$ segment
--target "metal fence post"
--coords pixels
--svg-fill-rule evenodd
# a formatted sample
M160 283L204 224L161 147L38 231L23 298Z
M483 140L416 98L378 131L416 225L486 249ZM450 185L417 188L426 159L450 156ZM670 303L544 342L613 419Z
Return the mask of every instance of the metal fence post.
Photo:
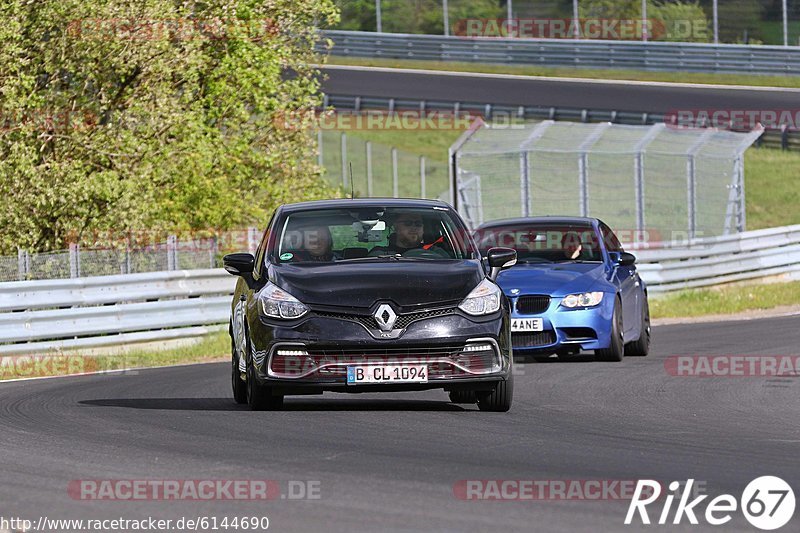
M210 238L209 255L209 268L214 268L216 265L216 256L218 249L218 244L216 234Z
M367 193L368 197L373 197L373 179L372 156L372 148L371 141L366 141L365 146L366 154L367 188Z
M393 194L394 199L399 197L399 189L398 166L398 153L396 148L392 147L391 151L392 165Z
M714 129L709 128L698 137L687 150L687 195L688 217L688 238L693 240L696 236L697 225L696 186L696 167L695 156L709 138L715 133Z
M323 146L323 132L321 128L318 132L318 164L320 167L324 167Z
M167 268L169 271L173 271L177 269L177 239L175 235L169 235L167 238Z
M425 157L421 155L419 159L420 163L420 198L427 198L426 187L426 170Z
M688 235L689 239L694 239L696 232L696 191L695 158L694 154L690 153L687 158L687 201L688 223Z
M347 172L347 138L346 133L342 132L341 135L341 169L342 183L345 190L349 189L348 183Z
M255 255L258 247L259 241L258 236L258 232L257 228L253 227L249 227L247 230L247 241L248 249L249 253Z
M644 230L645 226L645 210L644 191L645 187L644 176L644 166L645 162L644 157L645 149L660 133L666 127L665 123L661 122L651 126L645 135L639 140L634 148L635 154L634 159L636 207L636 229L640 232Z
M79 249L78 243L69 243L69 254L70 276L72 278L76 278L80 277Z
M519 163L520 167L521 207L521 217L530 217L530 180L528 154L528 150L520 151L520 159Z
M18 278L21 282L27 279L29 271L29 260L27 251L26 251L18 247Z
M130 243L129 238L126 243L125 254L125 273L128 274L132 273L132 261Z

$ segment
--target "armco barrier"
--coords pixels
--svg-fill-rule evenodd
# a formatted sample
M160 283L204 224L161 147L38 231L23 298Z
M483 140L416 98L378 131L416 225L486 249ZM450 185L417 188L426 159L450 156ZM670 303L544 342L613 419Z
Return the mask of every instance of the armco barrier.
M189 271L172 271L84 278L0 283L0 355L44 353L60 349L87 348L200 336L224 325L228 320L235 278L220 268Z
M516 39L402 34L329 30L321 33L333 42L332 55L374 58L474 62L527 65L634 69L638 70L768 74L773 75L800 75L800 48L776 46L659 42L552 39ZM325 44L320 44L321 52Z
M665 243L654 243L643 249L629 248L637 256L638 269L651 293L710 286L739 281L753 280L774 276L784 276L793 280L800 276L800 225L752 231L706 239L699 239L678 247Z
M230 313L231 297L236 279L221 269L172 271L87 278L0 283L0 355L41 354L63 349L89 348L199 336L226 327ZM638 257L638 269L650 292L654 293L783 275L790 277L800 277L800 225L746 232L717 238L694 240L687 245L676 246L669 243L651 243L627 246Z

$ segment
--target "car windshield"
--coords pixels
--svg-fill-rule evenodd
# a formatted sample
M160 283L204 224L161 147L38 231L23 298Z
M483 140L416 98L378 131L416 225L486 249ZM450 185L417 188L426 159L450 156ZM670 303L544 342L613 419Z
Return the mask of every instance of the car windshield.
M462 224L454 220L446 210L433 208L378 207L363 208L327 208L298 212L288 215L282 224L280 238L276 240L277 249L273 255L275 263L324 263L352 261L399 260L454 260L478 257L465 233Z
M478 229L474 235L480 251L484 257L490 248L498 246L516 249L519 263L587 262L602 262L602 253L596 232L590 225L537 223L536 224L498 226Z

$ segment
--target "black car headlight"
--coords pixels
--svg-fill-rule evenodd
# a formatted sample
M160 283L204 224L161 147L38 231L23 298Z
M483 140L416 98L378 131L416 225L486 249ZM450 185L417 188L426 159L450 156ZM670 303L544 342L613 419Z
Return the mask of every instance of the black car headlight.
M258 298L260 307L262 314L270 318L285 319L296 319L306 314L309 310L306 306L290 294L284 291L271 283L268 283L261 292Z
M497 285L486 279L485 279L474 288L470 293L457 307L468 314L475 316L490 314L500 310L501 292Z

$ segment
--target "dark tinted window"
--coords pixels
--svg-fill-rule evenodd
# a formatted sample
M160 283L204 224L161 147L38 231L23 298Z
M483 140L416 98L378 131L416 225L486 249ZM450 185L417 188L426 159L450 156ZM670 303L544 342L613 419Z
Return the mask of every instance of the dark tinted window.
M602 255L597 234L590 224L559 224L537 223L535 224L499 226L481 229L476 232L475 239L482 255L486 255L488 249L497 246L507 247L515 249L518 255L518 262L531 262L596 261L602 261Z
M601 222L599 226L607 251L612 252L619 252L623 251L622 245L616 236L610 228L606 224Z
M359 207L354 209L333 208L310 210L289 214L282 222L272 256L277 263L325 262L336 262L382 256L397 256L436 260L476 258L469 239L463 239L463 226L451 217L447 210L429 208Z

